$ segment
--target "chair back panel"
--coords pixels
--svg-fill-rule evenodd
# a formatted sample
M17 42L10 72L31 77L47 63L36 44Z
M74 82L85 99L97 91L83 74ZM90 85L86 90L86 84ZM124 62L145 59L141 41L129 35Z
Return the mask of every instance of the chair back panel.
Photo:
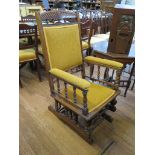
M43 27L44 34L45 38L45 42L46 44L48 57L50 65L50 68L57 68L63 70L67 70L71 68L82 64L82 59L81 46L80 42L79 29L78 24L73 24L71 25L63 25L47 27Z
M36 39L38 35L37 34L37 26L35 25L33 26L25 24L19 24L19 45L19 49L24 49L36 47L38 48L38 43L37 39ZM20 42L20 40L25 40L25 43L24 44ZM33 37L35 38L33 42L32 36Z

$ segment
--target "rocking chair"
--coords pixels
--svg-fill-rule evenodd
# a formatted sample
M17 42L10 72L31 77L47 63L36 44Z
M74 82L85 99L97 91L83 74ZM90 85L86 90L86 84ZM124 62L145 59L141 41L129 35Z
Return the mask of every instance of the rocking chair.
M49 110L57 116L61 120L67 124L73 129L84 139L89 143L92 143L92 139L91 134L93 130L98 126L101 121L105 119L112 122L112 118L108 115L106 113L107 110L116 111L116 107L115 104L117 103L116 98L120 93L119 89L118 91L120 77L122 70L123 64L114 61L103 59L98 58L91 56L83 57L80 35L80 22L59 24L42 24L42 20L57 20L65 18L78 18L74 21L79 21L78 15L73 12L58 10L41 13L37 12L36 17L38 27L41 39L41 44L44 51L45 60L46 64L46 68L48 75L50 89L51 95L55 101L55 106L51 105L49 106ZM112 84L104 79L100 80L100 69L106 67L107 67L116 71L115 73L116 77L114 82ZM74 67L81 67L82 78L77 77L67 72ZM97 78L93 77L92 68L93 64L98 66L98 71ZM85 72L85 63L88 63L87 67L90 67L90 74L88 77ZM97 82L98 80L99 84L92 83ZM84 80L89 79L90 81Z

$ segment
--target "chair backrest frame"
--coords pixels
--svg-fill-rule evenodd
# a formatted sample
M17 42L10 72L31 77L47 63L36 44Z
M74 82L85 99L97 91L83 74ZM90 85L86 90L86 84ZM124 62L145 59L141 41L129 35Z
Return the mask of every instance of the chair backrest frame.
M32 48L34 47L35 48L35 52L37 59L38 57L38 41L37 37L38 39L37 29L37 25L32 26L27 24L19 24L19 39L22 38L31 38L31 39L30 43L29 43L26 45L19 46L19 48L20 50L25 49ZM33 43L32 38L33 37L35 38Z
M69 12L71 11L57 10L54 10L45 12L42 13L36 12L36 19L39 31L41 42L42 48L44 52L45 62L47 74L52 67L50 64L48 55L47 46L45 40L45 36L44 32L43 27L59 25L76 24L74 23L78 24L80 44L80 48L82 59L81 69L82 77L83 78L85 77L84 62L83 52L82 51L81 39L80 35L81 37L80 25L80 21L79 17L77 13ZM54 23L55 20L59 21L60 20L64 20L65 22L65 19L75 19L75 23L73 20L73 23L66 23L68 22L62 23L64 24L57 22L58 23ZM52 24L48 24L50 23L47 21L53 22ZM46 24L41 23L43 22L46 22ZM76 67L78 66L73 66ZM71 69L73 68L68 68Z

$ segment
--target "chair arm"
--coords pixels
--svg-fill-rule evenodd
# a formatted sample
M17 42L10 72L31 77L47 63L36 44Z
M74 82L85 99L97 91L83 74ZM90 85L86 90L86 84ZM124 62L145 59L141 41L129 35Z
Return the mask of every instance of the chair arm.
M91 64L95 64L110 68L114 69L119 70L123 68L123 64L116 61L105 59L95 57L91 56L86 56L88 57L85 57L84 61Z
M71 73L68 73L59 69L54 68L49 71L52 75L53 75L59 78L60 79L61 79L72 85L74 85L78 88L82 90L84 90L89 89L87 88L91 85L90 82L89 82L85 80L70 74Z

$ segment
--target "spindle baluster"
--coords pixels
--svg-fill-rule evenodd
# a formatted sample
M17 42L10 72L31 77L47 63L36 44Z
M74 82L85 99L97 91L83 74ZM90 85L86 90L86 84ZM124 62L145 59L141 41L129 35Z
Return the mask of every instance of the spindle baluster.
M76 103L77 103L76 91L76 87L74 85L73 88L73 102Z

